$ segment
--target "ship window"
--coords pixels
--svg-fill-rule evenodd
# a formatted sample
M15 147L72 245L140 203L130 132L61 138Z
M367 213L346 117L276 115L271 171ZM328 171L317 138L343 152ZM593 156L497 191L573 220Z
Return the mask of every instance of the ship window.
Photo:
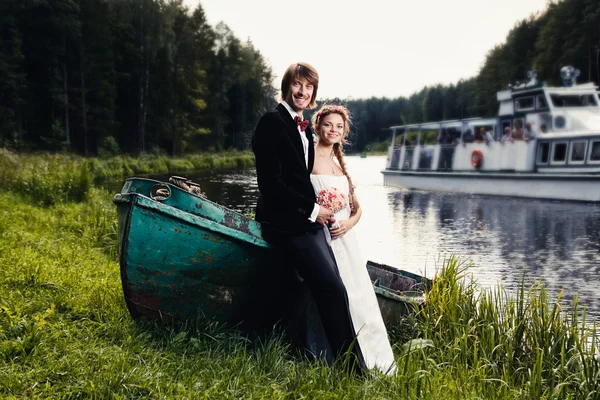
M549 159L549 157L550 143L546 142L547 143L540 143L538 146L538 157L537 164L547 164Z
M539 109L544 109L548 108L548 106L544 95L542 94L541 94L536 97L537 103L536 108Z
M558 163L556 164L564 163L566 162L567 148L567 142L554 142L553 145L552 163Z
M524 98L519 98L515 100L515 108L517 111L530 110L534 109L534 97L522 97Z
M571 151L570 158L569 162L579 163L583 163L585 159L586 148L587 146L587 141L574 141L572 142L571 143Z
M591 144L591 149L589 159L589 161L598 162L600 162L600 141L593 141Z
M551 94L550 96L552 103L555 107L590 107L588 106L596 107L597 103L594 94L576 95L567 95Z

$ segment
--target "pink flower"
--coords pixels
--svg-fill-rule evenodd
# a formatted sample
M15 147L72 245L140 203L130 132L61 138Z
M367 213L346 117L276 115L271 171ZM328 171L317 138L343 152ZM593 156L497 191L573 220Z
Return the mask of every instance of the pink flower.
M331 210L335 213L345 208L347 204L347 197L338 189L334 187L329 187L320 191L317 196L317 203Z

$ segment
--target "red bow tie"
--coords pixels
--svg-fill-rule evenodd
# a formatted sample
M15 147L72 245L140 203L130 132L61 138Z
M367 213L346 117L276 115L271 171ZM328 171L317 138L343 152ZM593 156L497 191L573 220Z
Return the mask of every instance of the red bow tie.
M299 126L301 131L305 131L309 124L309 120L301 120L299 116L295 116L294 120L298 126Z

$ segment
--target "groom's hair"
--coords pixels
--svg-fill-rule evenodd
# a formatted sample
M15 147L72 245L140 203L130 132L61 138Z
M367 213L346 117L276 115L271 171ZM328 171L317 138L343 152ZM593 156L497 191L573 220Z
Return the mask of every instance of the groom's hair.
M306 79L309 83L313 85L313 92L307 109L314 109L317 105L316 101L318 88L319 78L318 72L316 70L313 66L305 62L299 62L293 64L288 67L283 76L281 84L281 96L284 101L287 98L289 93L291 84L299 77Z

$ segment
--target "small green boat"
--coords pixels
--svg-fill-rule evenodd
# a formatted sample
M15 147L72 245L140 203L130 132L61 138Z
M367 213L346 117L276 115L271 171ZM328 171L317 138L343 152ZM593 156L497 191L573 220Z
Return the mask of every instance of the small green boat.
M260 223L190 192L194 184L178 178L169 183L140 178L131 178L126 181L120 193L116 194L113 200L118 209L121 277L126 304L133 318L146 317L155 318L170 322L195 318L201 316L250 330L268 328L281 317L278 306L283 304L285 274L289 272L282 254L262 239ZM406 288L397 285L398 279L381 279L387 274L411 274L369 261L368 267L385 319L393 319L419 303L420 297L402 294ZM380 270L379 275L371 272Z
M378 301L383 319L388 327L393 326L399 323L402 316L414 311L425 303L425 292L431 289L433 282L429 279L413 273L395 268L391 266L370 261L367 261L367 269L370 277L373 283L374 290L377 295Z

